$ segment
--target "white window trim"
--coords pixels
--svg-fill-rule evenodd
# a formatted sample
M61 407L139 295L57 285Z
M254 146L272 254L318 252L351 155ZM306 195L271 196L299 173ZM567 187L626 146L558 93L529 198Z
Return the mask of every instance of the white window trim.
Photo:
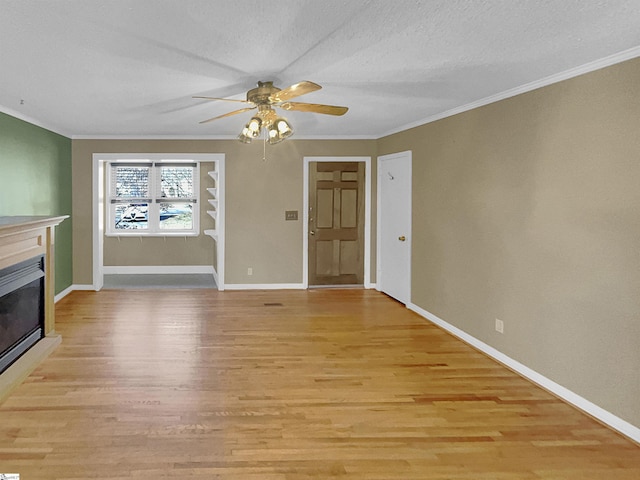
M105 236L112 237L193 237L200 235L200 206L201 202L200 181L200 162L209 160L202 160L194 156L181 154L171 155L160 155L142 154L140 155L120 155L110 159L105 163L106 173L105 205L106 209L105 216L106 223ZM116 230L112 228L113 220L113 210L109 201L111 193L111 180L110 167L119 163L126 164L132 163L147 164L151 166L160 166L164 163L169 164L195 164L194 179L194 187L195 199L193 213L193 229L177 231L154 229L145 230L141 229L123 230ZM150 207L153 211L156 207L155 197L156 193L157 171L152 169L150 177L150 196L151 200Z

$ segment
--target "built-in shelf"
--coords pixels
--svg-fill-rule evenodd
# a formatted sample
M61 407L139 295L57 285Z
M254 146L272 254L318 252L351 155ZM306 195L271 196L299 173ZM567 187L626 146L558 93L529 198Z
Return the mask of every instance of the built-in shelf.
M216 229L217 225L218 217L218 181L219 177L218 175L218 171L209 171L208 174L214 181L215 186L206 188L207 191L212 198L207 199L212 208L213 209L207 210L207 214L214 220L214 228L204 230L204 234L208 235L217 241L218 239L218 234Z
M202 227L203 234L212 238L211 246L214 252L213 267L215 277L220 289L224 290L224 243L225 239L224 226L224 155L220 155L219 160L214 160L213 165L210 166L211 170L207 172L206 184L202 186L206 188L205 195L207 199L207 203L203 203L203 207L211 220L207 220L207 216L203 218L204 225Z

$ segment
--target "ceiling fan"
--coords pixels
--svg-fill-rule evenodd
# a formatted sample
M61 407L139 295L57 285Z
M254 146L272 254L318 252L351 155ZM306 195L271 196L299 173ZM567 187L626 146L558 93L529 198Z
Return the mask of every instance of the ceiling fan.
M283 89L274 86L272 81L259 81L256 88L249 90L246 95L246 100L240 100L201 96L194 96L193 98L209 100L217 100L242 103L251 105L240 109L199 122L203 124L219 119L257 109L256 113L244 127L238 138L242 143L249 143L260 135L263 127L267 132L267 141L271 144L278 143L293 134L293 129L287 120L276 113L274 107L281 108L288 111L300 111L339 116L343 115L348 111L348 107L319 104L296 102L288 101L291 99L321 89L321 85L308 81L303 81Z

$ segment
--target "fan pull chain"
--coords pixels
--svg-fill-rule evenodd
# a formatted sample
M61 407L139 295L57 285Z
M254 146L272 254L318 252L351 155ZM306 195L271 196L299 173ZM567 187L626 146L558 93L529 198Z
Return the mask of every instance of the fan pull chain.
M262 160L265 161L266 161L266 146L267 140L266 131L264 132L263 145L263 156Z

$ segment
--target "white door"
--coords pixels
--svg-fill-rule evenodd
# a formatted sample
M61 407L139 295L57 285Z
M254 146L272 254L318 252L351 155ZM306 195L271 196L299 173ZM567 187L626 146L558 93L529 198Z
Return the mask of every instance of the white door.
M412 156L410 151L378 157L378 244L377 267L377 288L388 295L405 304L410 303L411 251L411 186Z

